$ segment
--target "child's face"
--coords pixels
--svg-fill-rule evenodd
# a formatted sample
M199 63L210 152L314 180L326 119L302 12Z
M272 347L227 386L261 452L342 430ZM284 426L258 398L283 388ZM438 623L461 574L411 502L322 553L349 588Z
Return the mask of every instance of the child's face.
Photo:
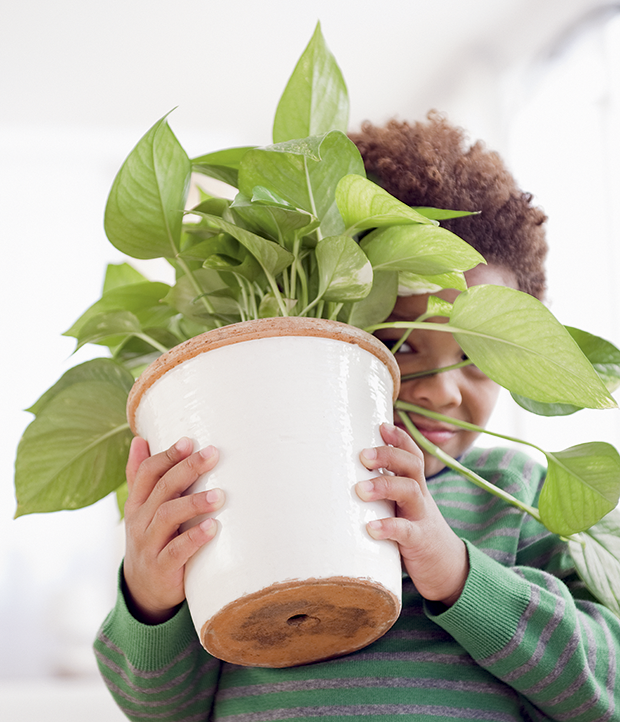
M497 401L499 386L472 364L458 369L403 382L399 396L401 400L412 403L438 413L484 427ZM466 358L453 336L447 333L414 329L395 356L403 375L452 365ZM478 434L410 413L410 418L423 435L452 457L459 457L472 445ZM490 265L486 266L480 265L465 274L468 285L493 284L516 288L516 281L512 272L499 266ZM428 294L399 297L389 321L412 321L426 311ZM445 464L424 451L426 477L430 477L442 469ZM385 329L375 334L383 340L398 340L402 334L401 329ZM456 290L444 290L434 294L452 303L458 294ZM394 424L402 426L402 422L396 416ZM445 322L447 319L435 318L432 322Z

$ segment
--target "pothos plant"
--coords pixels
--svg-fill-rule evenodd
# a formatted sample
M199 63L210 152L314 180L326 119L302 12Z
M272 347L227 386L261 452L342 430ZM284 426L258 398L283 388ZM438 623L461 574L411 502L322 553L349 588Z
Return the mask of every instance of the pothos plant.
M17 515L80 508L116 491L121 505L125 494L124 471L132 434L125 418L126 398L137 374L161 353L197 334L235 322L273 316L307 316L338 320L373 332L384 326L402 287L461 290L453 305L432 296L426 314L414 321L388 324L403 329L403 340L415 327L453 334L470 361L511 392L519 404L540 415L568 414L583 408L607 409L617 406L610 393L620 384L620 352L609 342L563 325L535 298L510 288L486 285L467 289L464 272L485 261L472 247L440 225L441 220L466 214L449 210L408 207L366 178L362 157L348 137L348 95L342 75L318 27L300 59L276 108L272 146L228 148L190 160L163 117L145 134L127 158L114 181L105 210L105 231L112 245L135 259L165 258L175 270L175 285L150 281L127 263L107 267L102 295L65 334L77 338L77 349L90 342L108 349L109 355L71 368L29 409L35 416L19 444L16 463ZM396 407L417 442L475 483L541 521L550 530L568 538L577 569L593 593L620 616L620 518L616 509L620 492L620 456L609 443L587 443L546 455L548 471L538 508L529 507L476 475L429 443L410 422L407 410L442 420L443 416L399 401ZM238 190L233 201L203 192L197 206L186 208L192 172L217 179ZM434 323L426 319L443 315L447 323ZM475 429L450 417L449 423Z

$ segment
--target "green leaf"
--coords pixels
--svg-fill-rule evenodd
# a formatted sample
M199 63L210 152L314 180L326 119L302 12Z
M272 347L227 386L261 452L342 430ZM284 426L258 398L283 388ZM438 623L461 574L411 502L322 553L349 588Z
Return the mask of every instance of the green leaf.
M398 280L398 273L389 271L378 271L373 273L373 283L370 293L364 298L347 306L340 318L345 322L360 328L365 328L384 321L391 313L397 300Z
M336 236L323 239L316 245L316 257L318 266L319 282L319 296L326 301L344 302L360 300L368 295L372 287L373 277L372 268L366 256L355 241L348 236Z
M103 289L104 294L118 287L145 282L149 280L127 263L120 264L108 264L106 271Z
M365 229L404 224L418 224L435 225L435 223L400 201L376 184L360 175L347 175L340 180L336 189L336 201L345 225L349 232L358 232Z
M124 510L125 506L128 496L128 486L126 481L116 489L116 493L117 507L118 507L121 520L124 518Z
M200 296L187 275L181 277L165 298L166 302L200 327L203 333L208 328L215 328L217 319L225 319L227 323L233 323L240 320L238 304L233 296L230 288L217 271L209 269L200 269L193 272L193 276L205 295L207 295L214 309L215 315L209 313L201 302Z
M318 220L308 212L296 209L292 210L278 206L268 206L251 202L240 192L231 206L232 210L250 230L260 235L264 235L284 246L290 250L293 246L296 232L309 233L319 225Z
M452 311L453 305L449 302L431 294L428 299L426 313L431 317L445 317L450 318Z
M567 330L591 363L608 390L612 392L620 386L620 352L613 344L587 332L567 326ZM567 404L560 404L540 403L514 393L512 397L521 407L535 414L545 416L563 416L572 414L582 409L583 407Z
M620 350L610 342L592 334L573 327L566 326L568 331L596 370L608 390L612 392L620 387Z
M418 213L431 220L446 220L454 218L476 215L479 215L480 211L460 211L427 207L413 207L413 210L417 211Z
M252 146L246 146L217 151L192 159L191 162L192 170L196 172L216 179L226 183L237 188L238 178L238 171L240 162L246 152L252 148Z
M578 539L569 539L569 549L579 575L591 593L602 603L620 617L620 509L616 508L599 522L586 531L578 535Z
M617 506L620 496L620 456L614 447L609 444L601 442L592 442L578 445L559 452L545 452L548 464L547 476L539 500L539 511L544 524L553 532L565 536L582 531L590 527Z
M101 358L88 361L70 369L26 411L37 415L42 412L46 405L59 393L70 386L79 383L92 381L110 383L124 389L128 394L133 384L133 379L122 366L109 359Z
M137 144L124 163L114 181L105 210L104 227L109 240L120 251L135 258L144 259L161 257L173 258L178 251L184 210L191 173L191 163L167 123L166 116L156 123Z
M117 346L126 340L128 336L134 336L140 334L142 330L138 318L129 311L111 311L91 317L80 329L76 350L88 343L99 343L111 347Z
M317 139L320 160L313 160L307 155L276 150L277 146L253 150L247 153L242 162L239 174L239 188L246 197L251 198L255 187L260 186L272 191L296 208L301 209L320 219L320 229L322 236L339 235L346 229L335 200L335 189L341 178L349 174L365 175L364 164L356 147L342 132L334 131Z
M488 376L511 391L538 401L557 403L568 403L589 408L616 408L616 403L571 336L544 305L530 295L505 287L490 285L475 286L460 294L455 300L451 320L448 325L465 354Z
M348 126L349 104L346 86L340 70L335 59L327 47L321 32L320 24L318 22L313 36L298 62L279 102L274 120L273 135L274 143L325 133L332 130L340 130L346 133Z
M157 325L166 321L172 314L171 310L162 302L171 287L165 283L145 281L143 282L120 285L105 291L101 298L85 311L83 315L62 335L78 338L84 325L91 319L100 314L112 311L128 311L135 315L143 326Z
M36 418L27 428L18 447L15 470L15 482L18 504L16 516L32 513L82 508L95 502L117 488L125 479L124 471L132 435L126 420L126 408L128 389L134 381L131 374L109 360L99 359L72 370L74 383L69 383L65 375L40 409ZM93 373L103 378L108 374L106 380L94 380ZM79 380L82 373L84 380Z
M293 262L294 256L282 246L228 222L216 216L201 214L213 224L239 241L256 259L266 273L275 277Z
M281 315L279 302L271 292L262 298L258 311L258 318L269 318L276 317ZM297 300L284 298L282 300L287 311L290 312L295 307L298 302Z
M457 271L448 273L435 275L420 275L408 272L399 272L399 283L400 295L407 295L429 293L433 293L443 288L449 288L464 291L468 288L463 272Z
M374 270L392 270L409 272L424 276L442 274L458 271L466 271L481 263L485 262L483 257L467 243L446 229L430 225L399 225L376 230L367 235L361 242L361 246L370 260Z
M261 186L256 186L253 190L253 194L251 200L254 203L273 206L293 211L298 210L287 201L282 198L276 193L268 189Z

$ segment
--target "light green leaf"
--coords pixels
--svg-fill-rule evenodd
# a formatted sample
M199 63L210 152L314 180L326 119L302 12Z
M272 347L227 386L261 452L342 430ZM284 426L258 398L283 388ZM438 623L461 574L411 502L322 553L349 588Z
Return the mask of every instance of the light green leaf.
M140 334L142 330L138 318L129 311L110 311L92 317L82 326L78 335L76 350L88 343L101 344L111 347L117 346L126 340L128 336L134 336Z
M118 287L145 282L149 280L127 263L120 264L108 264L106 271L103 289L103 294Z
M414 210L425 217L432 220L446 220L454 218L477 215L481 212L478 211L459 211L444 209L440 209L428 207L413 207Z
M142 326L158 325L165 322L172 314L171 310L162 301L171 288L165 283L145 281L117 286L106 291L99 300L92 305L63 335L78 338L83 327L91 319L100 314L112 311L128 311L134 314L139 320Z
M463 291L467 289L467 285L464 274L465 273L458 271L448 273L435 275L420 275L408 272L399 272L399 294L404 296L413 294L432 293L439 291L443 288L448 288Z
M193 171L216 179L237 188L238 178L238 171L240 162L246 152L254 146L243 147L231 148L214 152L192 159L191 164Z
M126 420L127 387L134 381L130 373L121 369L110 376L108 380L86 380L62 386L46 402L35 419L27 428L19 444L15 469L15 482L18 505L16 516L37 512L49 512L64 509L75 509L90 505L117 488L125 479L124 471L132 435Z
M208 296L210 302L214 309L214 314L210 314L200 300L200 295L187 275L181 277L165 298L166 302L187 318L198 325L203 332L208 328L214 328L218 319L223 320L227 323L233 323L240 320L239 307L228 284L222 278L217 271L209 269L200 269L193 272L193 277L201 288L203 293Z
M280 306L274 295L270 292L264 296L259 306L258 315L259 318L269 318L276 317L281 315ZM298 302L296 299L291 299L283 298L282 301L288 313L291 312Z
M591 363L608 390L612 392L617 389L620 384L620 352L613 344L598 337L581 330L566 326L567 330ZM512 397L521 407L535 414L545 416L563 416L572 414L584 407L567 404L540 403L514 393Z
M475 286L460 294L455 300L451 320L448 325L464 352L484 373L509 390L537 401L556 403L569 403L589 408L616 408L616 403L571 336L543 304L533 297L510 288L490 285Z
M620 387L620 350L610 342L588 332L572 327L566 326L568 331L596 370L608 390L612 392Z
M116 489L116 493L117 507L118 507L121 520L124 518L124 510L125 506L128 496L128 486L126 481Z
M591 593L620 618L620 509L616 508L599 522L586 531L578 535L577 539L569 539L569 549L579 575Z
M392 270L409 272L424 276L449 273L455 271L466 271L481 263L485 262L482 256L467 243L446 229L430 225L398 225L375 230L362 240L361 246L371 262L374 270Z
M418 224L435 225L435 223L400 201L376 184L361 175L347 175L340 180L336 189L336 201L345 225L349 233L356 233L364 229L405 224Z
M547 476L539 500L539 511L544 524L553 532L565 536L582 531L590 527L617 506L620 496L620 456L612 445L601 442L592 442L578 445L559 452L545 452L548 464Z
M214 225L238 240L256 259L266 273L275 277L293 262L295 256L278 244L228 222L216 216L201 214Z
M255 186L261 186L273 191L293 206L307 212L321 220L320 231L323 236L339 235L346 229L335 201L335 189L341 178L349 174L365 175L364 164L356 147L342 132L334 131L318 139L320 160L312 160L308 156L273 150L278 146L248 152L242 162L239 174L239 188L244 195L251 199Z
M132 151L116 176L107 202L104 221L105 231L111 243L122 252L135 258L145 259L161 257L173 258L178 251L184 210L191 173L191 162L170 129L165 116L149 130Z
M327 47L321 32L320 24L318 22L313 36L298 62L279 102L274 120L273 135L274 143L325 133L332 130L340 130L346 133L348 126L349 104L346 86L340 70L335 59Z
M297 209L287 201L282 198L276 193L268 189L261 186L256 186L253 190L253 194L251 200L254 203L279 207L288 210L296 211Z
M373 283L370 293L361 300L347 305L339 318L345 322L360 328L365 328L377 323L383 322L391 314L397 299L398 273L389 271L378 271L373 273Z
M356 242L348 236L336 236L322 239L316 246L316 257L318 266L319 282L319 296L326 301L344 302L360 300L368 295L372 287L373 277L372 268L367 258Z
M128 393L133 383L133 379L122 366L108 358L100 358L91 360L71 368L30 407L25 410L37 416L55 396L66 388L77 383L94 381L108 383L119 386Z
M428 299L426 313L431 317L445 317L450 318L452 311L453 305L449 302L431 294Z

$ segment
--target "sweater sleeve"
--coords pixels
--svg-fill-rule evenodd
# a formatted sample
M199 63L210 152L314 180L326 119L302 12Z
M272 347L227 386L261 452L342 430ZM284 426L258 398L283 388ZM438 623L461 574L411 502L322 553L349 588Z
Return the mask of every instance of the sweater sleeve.
M536 541L522 551L523 563L507 568L467 541L471 572L461 597L451 608L435 615L433 605L426 605L430 618L447 631L464 647L478 664L516 690L523 698L532 718L577 722L599 722L616 720L620 711L620 681L616 670L620 656L620 620L607 609L589 598L573 569L566 545L553 535L547 532L538 535ZM535 559L546 563L538 567L528 565Z
M137 722L172 722L190 719L196 722L209 720L220 671L220 662L209 655L200 645L185 602L173 618L160 625L145 625L136 620L128 610L122 590L122 568L119 577L119 589L116 604L99 631L94 646L97 662L105 683L117 703L128 719Z

